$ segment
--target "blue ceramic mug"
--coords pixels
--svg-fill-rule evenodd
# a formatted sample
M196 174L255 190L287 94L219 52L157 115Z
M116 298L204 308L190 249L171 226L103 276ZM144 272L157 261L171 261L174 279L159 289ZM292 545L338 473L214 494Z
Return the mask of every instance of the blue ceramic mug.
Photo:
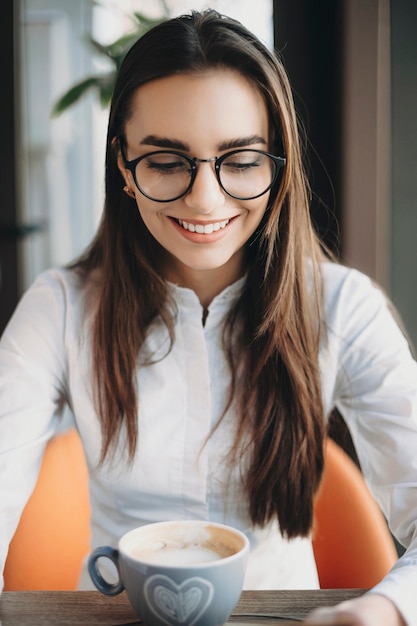
M249 540L243 533L229 526L204 521L189 520L163 522L145 525L129 532L120 539L117 549L108 546L100 547L93 551L88 560L89 573L96 587L104 594L115 595L126 589L130 601L136 613L147 626L217 626L226 622L237 603L242 590L249 548ZM98 561L102 558L110 559L116 567L119 576L115 583L108 582L101 574Z

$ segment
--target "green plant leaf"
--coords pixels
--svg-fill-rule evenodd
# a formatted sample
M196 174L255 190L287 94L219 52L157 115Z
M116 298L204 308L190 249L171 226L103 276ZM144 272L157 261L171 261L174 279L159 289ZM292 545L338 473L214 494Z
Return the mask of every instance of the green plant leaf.
M114 72L109 72L108 74L104 75L100 78L98 86L100 99L100 102L103 107L107 107L110 103L114 88L117 74Z
M71 88L62 96L58 100L55 104L52 110L52 116L55 117L61 114L65 110L71 106L76 102L90 89L94 87L100 86L100 77L94 76L90 76L76 84Z
M130 48L145 31L135 31L124 35L112 43L107 45L103 45L93 39L89 40L90 44L97 52L103 55L113 63L114 63L116 69L118 70L126 54Z
M166 15L160 18L151 18L139 12L134 12L133 15L136 20L143 30L148 30L157 25L166 19Z
M117 69L120 67L121 63L125 56L128 51L131 47L137 40L137 39L143 35L145 31L136 30L136 31L124 35L114 42L108 46L109 55L116 64Z
M104 45L100 43L96 40L92 38L88 39L89 44L93 47L95 51L102 55L107 57L109 59L113 60L112 51L112 45Z
M114 66L114 70L102 75L90 76L76 84L65 93L55 104L52 111L52 116L56 117L75 103L90 89L94 88L97 90L102 107L108 106L114 89L117 73L125 56L130 48L136 41L140 37L153 27L162 22L169 16L169 11L165 0L160 0L161 7L164 15L159 18L151 18L139 12L135 12L131 15L133 30L128 33L123 35L113 42L107 45L103 45L93 38L89 38L90 45L100 54L109 59Z

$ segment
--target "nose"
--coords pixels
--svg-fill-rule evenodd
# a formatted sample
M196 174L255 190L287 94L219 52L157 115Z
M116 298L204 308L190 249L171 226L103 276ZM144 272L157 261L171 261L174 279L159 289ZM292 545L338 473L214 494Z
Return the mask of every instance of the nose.
M184 199L187 206L200 214L208 214L224 204L225 200L225 194L221 188L217 179L212 162L199 162L195 179L191 189Z

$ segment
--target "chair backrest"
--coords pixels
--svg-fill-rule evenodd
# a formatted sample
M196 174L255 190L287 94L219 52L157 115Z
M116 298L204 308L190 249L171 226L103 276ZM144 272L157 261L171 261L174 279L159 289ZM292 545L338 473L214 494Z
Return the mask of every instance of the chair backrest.
M315 525L313 537L313 547L319 575L321 588L370 588L379 582L389 571L397 558L397 551L383 515L368 488L359 469L349 457L339 446L329 439L326 444L326 459L323 479L315 506Z
M88 474L81 442L75 430L71 430L54 438L47 447L36 487L25 509L10 547L4 574L5 590L71 590L76 588L82 563L89 550L90 536L90 509L88 491ZM326 445L326 462L323 480L315 507L315 523L313 545L321 587L326 588L369 588L381 580L396 560L396 550L382 514L370 493L357 467L338 446L329 440Z
M4 573L4 590L71 590L76 589L83 560L90 548L90 509L88 489L88 473L81 441L75 429L71 429L56 436L47 445L36 487L26 506L10 546Z

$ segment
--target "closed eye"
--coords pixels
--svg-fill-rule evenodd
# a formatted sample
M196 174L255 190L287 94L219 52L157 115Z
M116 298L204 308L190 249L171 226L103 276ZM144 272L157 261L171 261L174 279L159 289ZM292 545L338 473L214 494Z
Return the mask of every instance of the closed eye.
M169 160L165 158L161 159L147 158L145 164L147 169L156 171L161 174L166 175L181 173L185 173L189 172L190 168L189 163L181 159L171 159Z
M228 163L223 163L223 167L228 169L229 170L233 170L240 171L248 169L255 168L260 166L260 162L244 163L239 162L233 163L226 162Z
M229 173L234 173L232 172L241 173L246 171L250 171L263 165L263 160L260 158L253 159L252 156L249 160L246 156L242 158L238 158L228 159L223 162L222 165L223 170Z

